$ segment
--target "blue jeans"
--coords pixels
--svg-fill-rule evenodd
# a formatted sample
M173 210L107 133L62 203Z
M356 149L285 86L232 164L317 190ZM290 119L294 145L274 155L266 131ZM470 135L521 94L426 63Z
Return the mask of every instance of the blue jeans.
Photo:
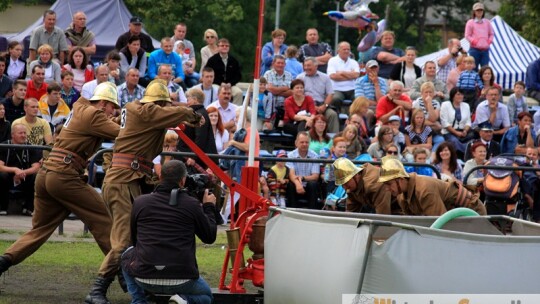
M190 88L193 86L198 84L199 82L200 77L199 73L193 72L192 74L188 75L185 76L185 82L188 88Z
M457 151L461 151L459 152L465 153L466 147L468 143L463 143L454 135L450 133L444 135L444 139L449 142L453 144L456 150Z
M189 304L211 304L213 300L212 292L206 281L201 277L195 280L190 280L183 284L170 286L149 284L138 282L123 269L122 270L129 293L132 298L131 304L147 304L148 302L145 295L145 290L154 293L172 295L177 294L186 299Z
M441 143L445 141L445 138L443 136L439 135L434 135L432 138L432 151L435 152L437 148Z
M481 50L474 48L471 47L469 50L469 55L475 58L475 69L473 70L477 71L478 69L478 65L482 66L481 67L489 64L489 49L487 50Z

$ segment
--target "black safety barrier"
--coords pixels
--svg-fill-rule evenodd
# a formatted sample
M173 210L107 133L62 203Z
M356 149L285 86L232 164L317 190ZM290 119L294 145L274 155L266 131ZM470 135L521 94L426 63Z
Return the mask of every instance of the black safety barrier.
M287 162L312 163L319 163L330 164L334 162L334 160L314 158L302 159L297 159L270 157L259 156L253 159L257 161L270 162L283 161ZM248 156L244 155L240 156L215 154L208 154L206 155L212 159L221 159L248 160ZM403 163L404 166L421 167L426 167L431 168L436 175L438 179L441 179L441 175L437 168L430 164L412 163ZM192 152L163 152L159 155L168 156L173 156L194 157L198 156ZM114 149L101 149L92 156L90 160L89 167L93 167L97 158L108 152L112 152ZM360 165L365 163L369 163L373 165L381 165L381 161L353 161L354 164ZM89 174L89 183L92 184L95 177L91 174ZM93 170L89 170L89 172L93 172Z
M52 146L37 145L33 145L15 144L0 144L0 149L5 149L9 148L13 149L13 148L17 149L21 149L40 150L48 150L48 151L52 150Z

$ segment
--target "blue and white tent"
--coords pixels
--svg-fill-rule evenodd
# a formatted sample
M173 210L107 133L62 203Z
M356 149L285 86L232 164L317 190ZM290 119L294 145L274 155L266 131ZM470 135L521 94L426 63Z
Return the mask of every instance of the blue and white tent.
M491 19L495 34L493 43L490 49L490 65L493 69L496 75L496 82L504 89L512 89L515 81L525 81L526 70L528 65L533 61L540 58L540 48L523 38L515 31L498 15ZM443 50L417 58L415 62L418 66L423 66L425 62L431 60L435 61L444 54L444 48ZM464 49L468 51L469 47L469 43L466 39L462 39L461 44Z

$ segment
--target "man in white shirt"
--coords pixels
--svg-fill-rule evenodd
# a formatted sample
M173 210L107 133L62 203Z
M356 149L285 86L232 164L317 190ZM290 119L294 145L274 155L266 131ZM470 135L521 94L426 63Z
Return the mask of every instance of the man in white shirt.
M338 45L338 49L337 51L338 55L331 58L328 63L327 73L332 81L332 85L334 90L334 94L332 100L332 106L336 107L339 111L344 100L354 100L355 79L359 77L360 73L358 62L350 58L351 48L349 42L342 42Z
M225 83L220 86L218 93L218 100L212 103L208 107L213 107L217 108L220 114L223 125L228 131L232 135L236 130L236 110L238 106L230 102L232 97L232 93L231 84L225 84Z
M92 98L93 96L94 91L98 84L108 81L109 73L109 68L105 65L99 65L95 70L95 75L96 79L91 81L84 84L81 90L81 96L87 99L88 100Z

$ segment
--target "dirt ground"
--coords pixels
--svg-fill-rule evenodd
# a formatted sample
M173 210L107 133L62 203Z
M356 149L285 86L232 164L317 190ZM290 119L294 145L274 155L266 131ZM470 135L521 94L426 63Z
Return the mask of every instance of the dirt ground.
M45 304L60 304L83 303L85 297L88 293L95 277L95 270L85 269L78 267L72 267L70 268L45 265L41 266L27 266L23 263L11 268L8 272L0 277L0 304L17 304L22 303ZM115 281L109 290L108 297L111 302L117 304L127 304L131 302L128 294L124 294L116 281Z

